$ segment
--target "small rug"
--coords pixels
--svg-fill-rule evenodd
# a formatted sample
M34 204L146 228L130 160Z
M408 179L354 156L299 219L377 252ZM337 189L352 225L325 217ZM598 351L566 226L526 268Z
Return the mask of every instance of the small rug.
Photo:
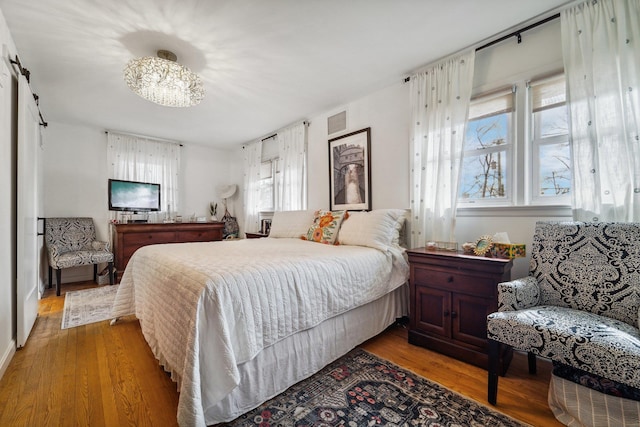
M76 291L70 291L65 294L65 298L63 315L61 329L66 329L110 319L111 308L119 285L106 285L99 287Z
M244 426L372 426L376 425L393 426L522 426L526 425L402 368L360 349L356 349L309 378L293 386L280 395L229 423L218 425L239 427Z

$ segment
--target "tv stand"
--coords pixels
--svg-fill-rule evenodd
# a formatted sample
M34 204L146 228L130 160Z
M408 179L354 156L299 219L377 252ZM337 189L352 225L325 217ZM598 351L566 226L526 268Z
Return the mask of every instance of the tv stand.
M143 246L154 244L194 242L217 241L222 240L224 227L224 222L194 223L130 223L123 224L112 224L112 238L114 255L115 279L117 283L127 265L128 261L136 250Z

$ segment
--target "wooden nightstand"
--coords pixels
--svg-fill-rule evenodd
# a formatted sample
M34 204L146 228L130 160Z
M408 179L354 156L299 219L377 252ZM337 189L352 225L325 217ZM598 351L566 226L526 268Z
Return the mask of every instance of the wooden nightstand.
M260 238L264 237L268 237L268 234L266 234L258 232L245 232L245 237L248 239Z
M486 321L487 315L497 310L497 283L510 280L512 260L484 257L437 251L429 251L423 248L407 250L410 266L410 310L409 343L428 348L480 367L488 369ZM512 354L510 349L505 348L502 355L501 372L503 375L510 362Z

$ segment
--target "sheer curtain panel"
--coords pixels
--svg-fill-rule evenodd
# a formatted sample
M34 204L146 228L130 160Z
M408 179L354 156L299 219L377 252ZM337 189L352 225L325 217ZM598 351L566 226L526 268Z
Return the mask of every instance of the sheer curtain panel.
M561 12L562 44L567 87L573 166L573 205L574 219L584 221L611 221L634 222L640 221L640 0L590 0Z
M166 211L179 212L179 197L180 151L180 143L163 141L150 138L112 132L107 132L107 156L110 178L155 183L159 183L161 187L161 211Z
M262 151L262 141L259 140L243 147L244 155L243 161L244 163L244 199L245 211L244 226L246 231L254 231L260 229L259 217L260 205L260 175Z
M465 125L471 95L474 66L475 50L438 63L427 70L412 76L411 81L410 94L412 110L411 143L411 191L412 229L411 243L413 247L424 246L427 241L455 241L454 230L459 177L465 133Z
M303 210L307 208L307 126L304 122L277 132L277 138L279 147L280 167L280 182L278 187L279 193L276 198L276 210L282 211L299 210Z

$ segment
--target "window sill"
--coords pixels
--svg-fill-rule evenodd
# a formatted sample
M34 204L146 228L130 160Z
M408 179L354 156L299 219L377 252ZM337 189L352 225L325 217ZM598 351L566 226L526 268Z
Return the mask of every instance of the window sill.
M460 217L565 217L572 218L572 211L571 206L565 205L537 205L533 206L466 206L457 208L457 216Z

